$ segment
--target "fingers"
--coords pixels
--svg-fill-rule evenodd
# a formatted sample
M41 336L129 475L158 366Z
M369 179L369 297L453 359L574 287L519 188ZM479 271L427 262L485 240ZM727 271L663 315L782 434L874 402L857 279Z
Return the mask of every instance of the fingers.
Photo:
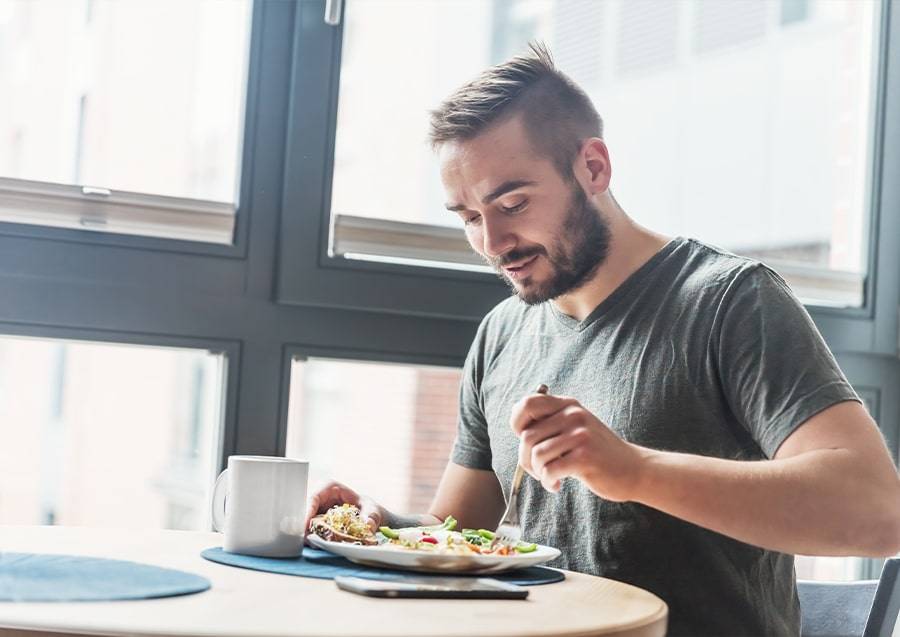
M531 451L531 463L534 474L546 489L554 492L558 490L560 479L571 474L559 472L569 464L556 464L552 472L547 469L569 454L581 448L587 443L587 434L585 428L575 428L537 444Z
M359 506L360 496L352 489L347 486L337 482L332 482L319 492L320 502L318 511L321 513L328 510L333 506L347 503L355 506Z
M533 423L520 435L521 443L519 449L519 462L528 473L537 479L540 479L532 466L532 448L544 441L559 435L569 429L580 426L584 421L584 409L576 403L575 405L569 405L542 420Z
M580 408L566 405L562 410L533 423L521 433L520 438L523 443L530 448L569 429L579 425L583 422L579 415Z
M317 513L319 505L319 499L317 493L309 497L307 504L305 528L305 534L308 534L311 520Z
M334 506L346 503L359 507L360 515L366 522L370 529L374 532L382 525L385 517L383 508L370 498L365 496L361 496L351 488L338 482L331 482L322 487L308 498L305 533L309 534L309 524L313 517L327 511Z
M325 512L333 506L348 503L359 507L361 498L355 491L343 484L336 482L330 482L308 498L307 508L306 523L307 533L309 523L314 516Z
M554 414L570 406L579 404L574 398L537 394L533 394L523 398L513 407L510 422L510 426L516 435L520 435L534 423Z
M583 448L577 447L569 452L550 461L543 465L540 480L545 489L554 493L558 492L561 486L562 479L569 476L577 475L583 459Z
M375 532L379 527L383 525L384 516L382 508L370 498L366 497L362 497L359 504L361 517L366 520L366 522L372 532Z
M550 438L557 436L565 430L568 425L565 418L559 417L562 412L557 413L541 421L533 423L522 433L518 459L524 470L537 479L541 478L533 471L532 462L532 450L534 446Z

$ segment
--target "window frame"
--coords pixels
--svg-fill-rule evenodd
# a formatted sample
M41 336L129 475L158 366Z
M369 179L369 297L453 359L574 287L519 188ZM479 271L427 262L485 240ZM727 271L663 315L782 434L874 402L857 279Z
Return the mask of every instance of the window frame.
M287 106L294 5L270 0L255 0L251 10L241 157L239 200L233 246L45 227L28 224L0 223L0 293L6 302L0 309L0 332L6 335L221 350L226 352L227 362L219 468L225 467L227 456L237 453L275 454L277 402L268 389L278 384L278 368L267 355L286 333L296 338L329 322L305 312L278 308L270 302L277 231L278 196L282 186L285 116Z
M881 9L874 88L873 129L866 238L867 244L867 267L864 305L858 308L832 308L821 306L807 306L808 310L833 350L848 352L865 352L896 356L900 350L900 294L895 273L900 273L900 188L885 176L900 172L900 155L897 148L900 143L900 76L896 71L900 66L900 3L895 0L877 0Z
M277 298L282 303L477 320L507 293L505 287L491 274L357 260L330 256L331 198L343 27L326 25L323 19L324 9L318 2L306 2L297 16L289 145L286 161L286 187L283 195L282 227ZM897 271L900 263L890 255L900 253L900 234L897 230L900 193L883 175L900 174L896 153L885 140L897 139L896 122L900 120L900 81L887 70L900 67L900 23L896 0L877 0L881 9L876 65L874 69L870 185L866 226L867 260L863 306L854 309L811 304L806 307L834 350L892 354L897 352L897 292L891 276L880 276L881 271ZM313 68L302 66L307 59L324 60ZM305 95L322 95L326 99L306 100ZM467 299L466 307L459 307L459 298Z
M12 224L0 228L0 331L7 335L222 350L227 352L227 377L218 469L224 468L231 454L276 455L283 453L281 411L284 347L293 344L345 350L363 359L387 352L396 360L440 360L461 366L478 322L279 304L276 300L281 209L294 58L295 18L303 4L268 0L254 0L241 171L241 210L236 247L222 246Z
M0 221L0 236L68 242L88 245L113 246L134 249L204 255L243 259L247 256L248 215L251 201L251 174L245 168L252 165L253 152L250 143L255 133L253 128L258 116L259 80L264 62L262 30L265 1L251 0L247 42L245 49L246 63L242 85L245 98L239 117L241 135L238 148L234 209L234 225L232 241L228 244L211 242L137 235L5 221ZM134 193L118 190L111 190L114 199L136 197L149 202L157 198L163 206L175 198L151 193ZM93 184L59 184L48 182L14 179L24 184L45 184L49 193L68 187L72 189L90 188ZM197 198L195 205L199 208L214 202Z
M507 292L492 275L327 259L325 202L328 198L336 100L335 29L324 24L324 1L255 0L253 8L236 239L232 247L0 223L0 334L227 350L228 363L220 469L232 453L278 455L284 452L290 360L293 354L391 362L461 366L480 319ZM883 79L876 133L877 171L872 175L869 292L865 312L810 307L812 315L851 381L876 395L880 421L896 460L900 443L900 360L897 356L900 306L900 180L882 177L900 173L900 0L885 0L880 72Z
M344 21L332 26L324 22L324 2L303 2L298 8L295 25L295 50L287 154L285 164L286 179L282 207L280 252L277 297L280 303L349 309L361 309L433 317L478 320L505 295L506 287L493 274L372 262L330 257L328 243L331 229L330 208L343 28ZM320 64L304 65L304 60L322 60ZM308 95L325 96L315 100L303 99ZM467 300L462 307L459 299Z

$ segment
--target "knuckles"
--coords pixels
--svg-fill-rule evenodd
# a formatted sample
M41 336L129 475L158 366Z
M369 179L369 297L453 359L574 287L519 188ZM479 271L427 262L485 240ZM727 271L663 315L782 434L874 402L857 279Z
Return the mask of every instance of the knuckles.
M571 405L562 410L563 416L569 421L577 423L581 423L585 421L587 416L587 410L579 404Z
M535 430L531 429L526 429L521 436L521 442L526 446L530 447L534 445L539 442L539 434Z
M587 427L581 425L571 430L571 435L577 444L581 444L587 442L590 436L590 433Z

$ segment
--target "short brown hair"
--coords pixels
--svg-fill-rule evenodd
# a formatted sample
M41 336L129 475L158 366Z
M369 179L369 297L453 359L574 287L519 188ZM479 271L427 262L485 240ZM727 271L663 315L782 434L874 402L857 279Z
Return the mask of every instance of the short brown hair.
M520 55L484 71L476 78L458 89L431 112L429 141L435 150L446 142L471 140L499 121L521 114L531 142L537 151L551 159L560 173L567 178L573 177L572 163L584 140L590 137L602 137L603 122L586 93L556 67L546 46L540 43L530 43L530 54Z

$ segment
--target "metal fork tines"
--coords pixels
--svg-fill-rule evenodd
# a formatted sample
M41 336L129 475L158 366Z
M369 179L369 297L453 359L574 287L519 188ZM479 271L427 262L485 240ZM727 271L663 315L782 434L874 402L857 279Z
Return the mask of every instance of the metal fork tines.
M525 473L521 465L517 464L506 509L495 533L492 545L493 546L499 543L515 546L521 539L522 535L522 530L519 521L517 502L519 490Z
M523 467L517 463L506 508L492 540L491 547L495 546L499 543L515 546L522 539L522 531L519 520L517 501L520 489L525 473ZM545 384L541 384L535 392L539 394L547 394L549 390Z

